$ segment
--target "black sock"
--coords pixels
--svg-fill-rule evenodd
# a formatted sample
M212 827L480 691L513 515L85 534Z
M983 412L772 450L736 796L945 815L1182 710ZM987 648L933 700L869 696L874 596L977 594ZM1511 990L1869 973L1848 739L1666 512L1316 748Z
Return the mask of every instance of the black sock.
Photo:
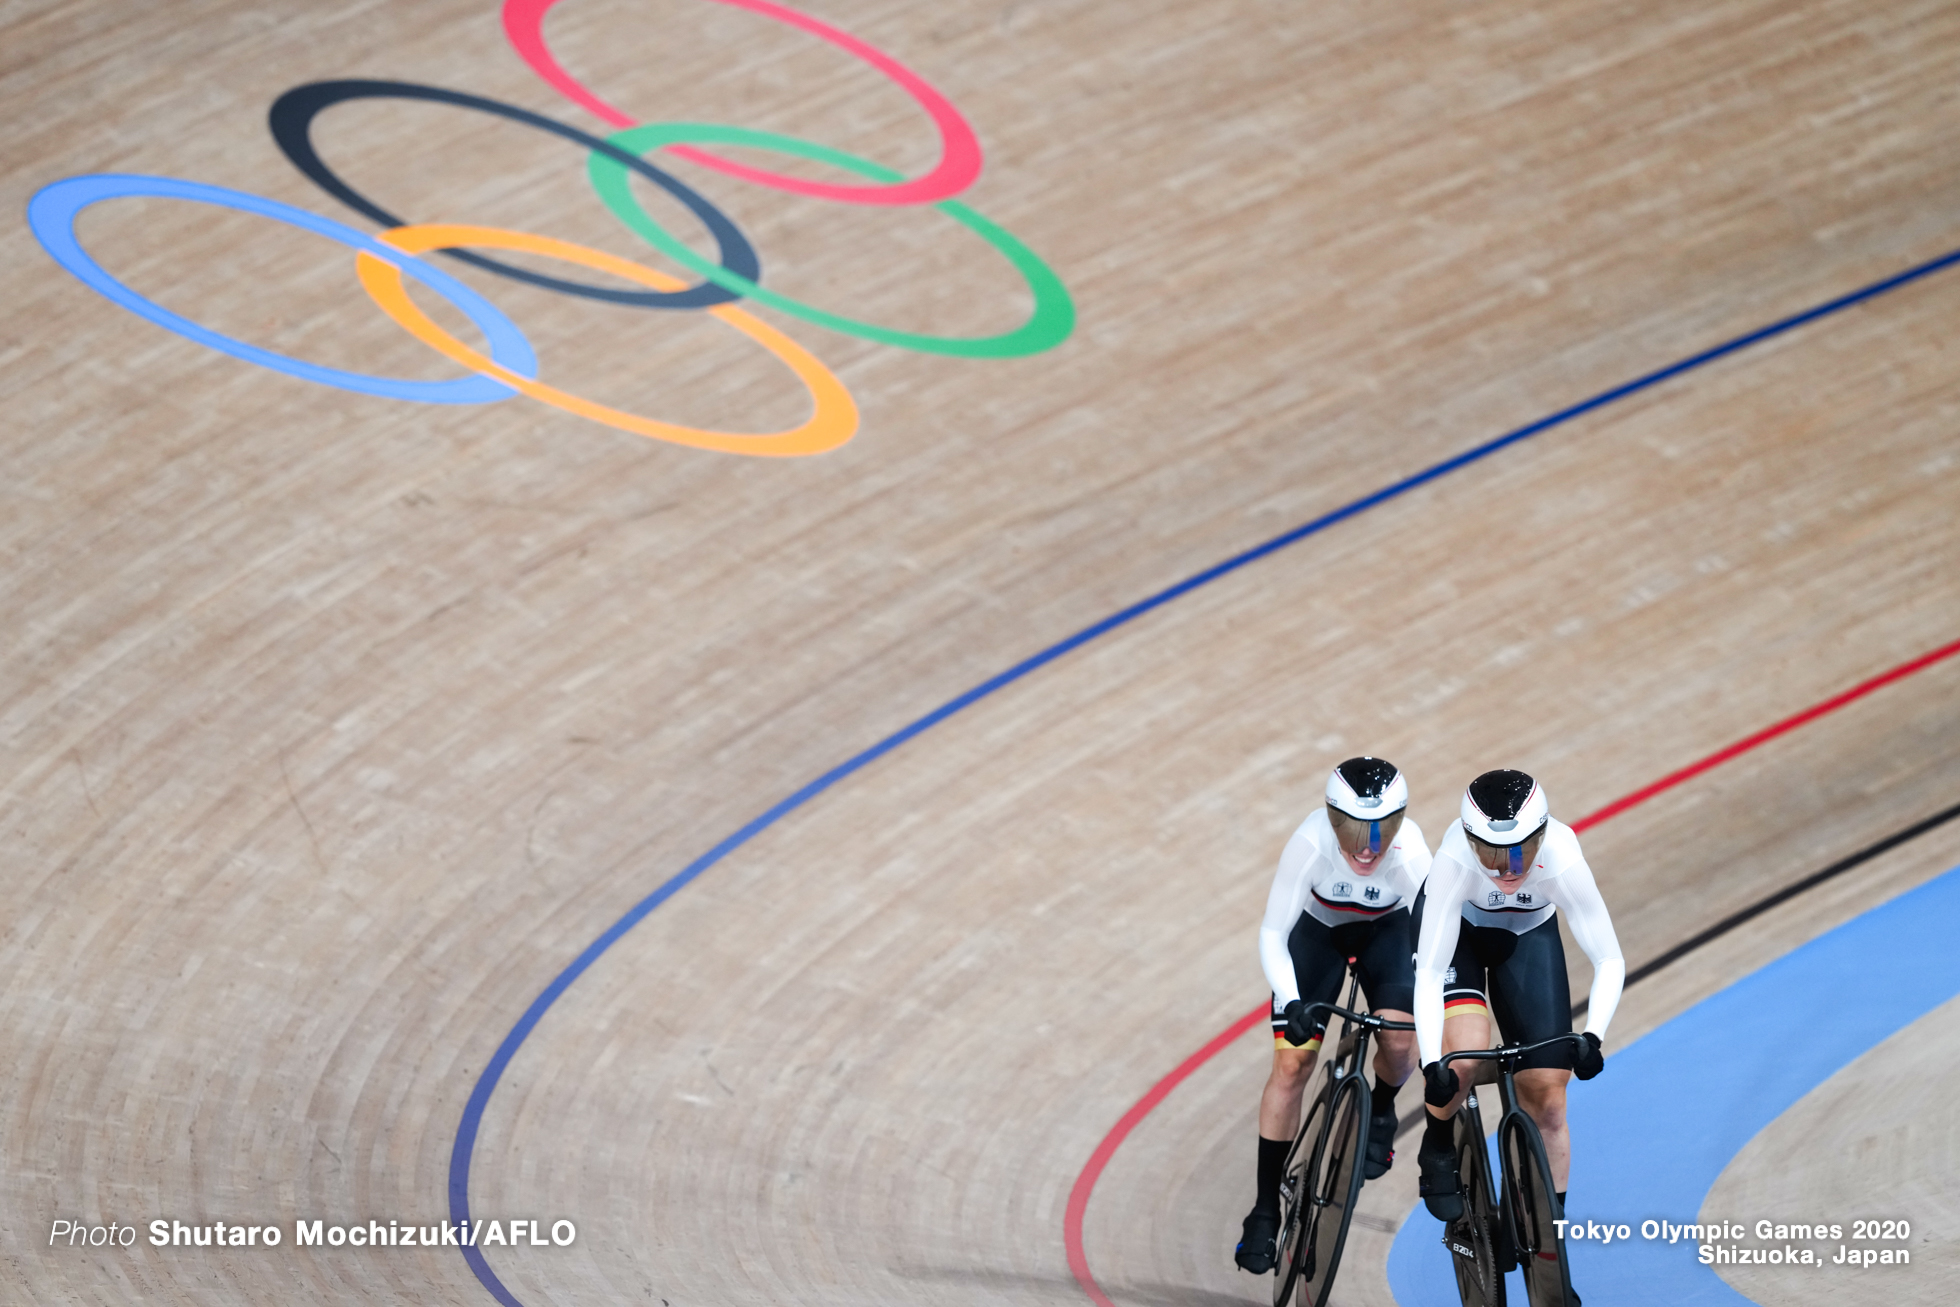
M1291 1145L1291 1140L1272 1140L1261 1135L1259 1139L1258 1166L1258 1191L1256 1207L1277 1211L1279 1203L1279 1189L1286 1155Z
M1401 1086L1389 1084L1378 1077L1371 1091L1371 1102L1372 1114L1377 1117L1392 1114L1395 1099Z
M1427 1123L1422 1146L1423 1150L1450 1152L1454 1145L1454 1119L1449 1117L1439 1118L1426 1112Z

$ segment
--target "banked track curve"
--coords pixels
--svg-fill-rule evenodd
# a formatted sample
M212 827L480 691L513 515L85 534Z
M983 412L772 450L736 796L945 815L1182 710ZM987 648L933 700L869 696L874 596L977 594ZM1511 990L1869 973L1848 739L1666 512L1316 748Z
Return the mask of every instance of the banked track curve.
M1919 281L1960 263L1959 248L1648 372L1484 442L1329 511L1187 577L1065 637L920 716L779 800L653 889L566 965L521 1014L480 1071L462 1112L452 1147L447 1190L452 1221L470 1222L469 1181L476 1138L495 1089L518 1050L569 987L632 928L693 881L790 814L933 727L1076 650L1180 598L1334 526L1529 439L1730 356ZM524 1307L476 1247L463 1247L460 1252L483 1287L504 1307Z
M1133 1105L1106 1134L1076 1177L1065 1209L1064 1243L1072 1275L1096 1307L1116 1307L1097 1281L1088 1261L1083 1231L1088 1205L1101 1175L1127 1138L1177 1086L1251 1029L1270 1020L1271 1008L1263 1001L1178 1064ZM1875 692L1960 655L1960 640L1955 640L1874 676L1674 771L1570 823L1574 832L1583 832ZM1685 955L1791 897L1959 816L1960 807L1955 805L1778 890L1632 969L1624 981L1630 988ZM1420 1106L1398 1126L1398 1139L1422 1118ZM1588 999L1582 997L1571 1012L1575 1019L1586 1010Z

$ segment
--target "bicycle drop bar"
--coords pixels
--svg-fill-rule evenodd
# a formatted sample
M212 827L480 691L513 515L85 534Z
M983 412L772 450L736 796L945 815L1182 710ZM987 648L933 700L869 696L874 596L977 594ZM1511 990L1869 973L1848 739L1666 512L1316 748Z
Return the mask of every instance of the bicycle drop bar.
M1440 1060L1444 1066L1455 1060L1501 1061L1513 1063L1532 1053L1566 1041L1575 1041L1583 1045L1583 1035L1579 1032L1570 1032L1528 1045L1510 1045L1494 1049L1462 1050L1444 1055Z
M1411 1022L1391 1021L1370 1013L1358 1013L1333 1003L1315 1003L1304 1007L1305 1020L1312 1022L1315 1013L1325 1013L1331 1016L1337 1015L1371 1029L1385 1030L1414 1031L1417 1027Z

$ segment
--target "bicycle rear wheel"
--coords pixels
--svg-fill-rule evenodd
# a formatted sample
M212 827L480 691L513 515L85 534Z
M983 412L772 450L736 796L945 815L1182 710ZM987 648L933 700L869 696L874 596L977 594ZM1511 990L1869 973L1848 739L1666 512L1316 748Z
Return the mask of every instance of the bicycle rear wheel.
M1450 1253L1463 1307L1505 1307L1505 1294L1502 1223L1493 1192L1488 1155L1481 1117L1473 1095L1455 1118L1455 1140L1459 1180L1465 1204L1464 1216L1446 1226L1444 1242Z
M1362 1160L1365 1154L1367 1118L1363 1080L1357 1075L1341 1082L1334 1091L1325 1143L1321 1151L1318 1184L1309 1191L1312 1209L1304 1236L1311 1254L1299 1271L1298 1307L1326 1307L1354 1208L1363 1184Z
M1301 1198L1317 1191L1321 1153L1325 1142L1327 1113L1333 1095L1326 1088L1315 1097L1284 1165L1280 1190L1282 1218L1276 1248L1275 1281L1273 1295L1274 1307L1286 1307L1304 1263L1311 1261L1311 1242L1307 1236L1314 1204Z
M1572 1300L1569 1272L1563 1240L1558 1238L1554 1221L1564 1216L1556 1198L1541 1137L1535 1124L1523 1113L1513 1111L1500 1127L1500 1147L1505 1169L1505 1202L1531 1307L1565 1307Z

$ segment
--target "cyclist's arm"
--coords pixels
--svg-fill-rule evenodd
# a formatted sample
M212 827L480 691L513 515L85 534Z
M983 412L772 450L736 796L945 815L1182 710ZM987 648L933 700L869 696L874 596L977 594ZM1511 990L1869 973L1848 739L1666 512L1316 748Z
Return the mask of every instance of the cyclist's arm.
M1587 863L1581 858L1547 886L1548 895L1565 918L1574 938L1587 955L1594 969L1585 1030L1603 1038L1614 1014L1623 989L1626 968L1609 913Z
M1442 1057L1444 976L1457 946L1462 917L1462 905L1470 888L1464 884L1465 869L1453 859L1445 857L1433 860L1425 886L1425 903L1415 961L1415 1020L1420 1063L1426 1065Z
M1304 823L1285 845L1274 879L1259 934L1260 961L1269 984L1281 1007L1301 997L1287 940L1304 909L1316 855Z
M1405 906L1413 907L1415 896L1425 882L1433 862L1432 854L1421 829L1412 819L1406 819L1395 842L1402 852L1404 872Z

